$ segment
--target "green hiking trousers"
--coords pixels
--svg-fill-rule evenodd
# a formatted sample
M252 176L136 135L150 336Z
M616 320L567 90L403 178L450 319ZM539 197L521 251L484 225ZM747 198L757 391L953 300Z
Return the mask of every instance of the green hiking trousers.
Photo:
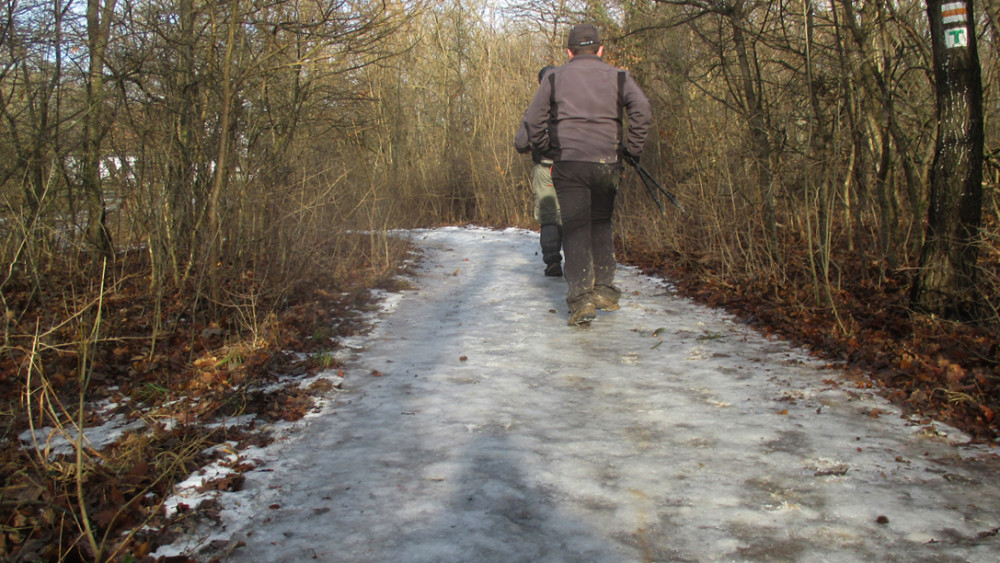
M534 218L541 225L561 224L559 205L550 170L553 161L543 160L538 164L534 165L532 173L532 187L535 199L534 210Z

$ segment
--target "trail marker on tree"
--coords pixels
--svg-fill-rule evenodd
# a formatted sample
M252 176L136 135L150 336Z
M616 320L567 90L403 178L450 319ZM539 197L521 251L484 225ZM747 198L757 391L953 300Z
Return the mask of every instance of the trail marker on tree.
M968 46L968 35L966 27L967 15L967 10L964 2L954 2L942 4L941 9L942 22L944 25L959 24L962 26L946 28L944 34L945 46L947 49L958 48L963 48Z
M941 5L942 23L946 24L959 23L964 23L966 20L966 5L962 2L952 2Z
M982 175L984 132L981 70L976 43L972 2L942 2L938 0L926 0L932 43L938 124L936 147L930 174L930 201L925 239L918 272L912 288L912 298L916 305L925 311L953 319L976 319L979 300L976 271L979 252L983 192Z
M952 29L946 30L945 37L946 48L959 48L966 47L968 44L966 29L962 28L954 28Z

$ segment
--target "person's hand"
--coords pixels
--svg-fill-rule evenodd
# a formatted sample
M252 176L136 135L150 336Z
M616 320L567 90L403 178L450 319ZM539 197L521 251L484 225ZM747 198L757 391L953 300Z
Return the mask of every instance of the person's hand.
M620 142L619 145L619 149L621 156L622 161L631 165L638 165L639 161L639 156L634 154L629 151L627 147L624 143Z

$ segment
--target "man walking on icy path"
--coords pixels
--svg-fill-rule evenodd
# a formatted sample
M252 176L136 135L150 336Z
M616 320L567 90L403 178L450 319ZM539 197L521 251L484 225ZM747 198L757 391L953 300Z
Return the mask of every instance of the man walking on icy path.
M614 285L615 266L612 221L615 199L622 174L619 147L623 144L622 131L626 114L628 123L623 145L631 158L638 161L651 124L649 101L631 75L602 61L604 49L597 28L589 24L580 24L570 30L567 45L569 62L549 72L542 80L525 117L528 136L534 149L554 154L552 177L558 197L563 226L564 272L568 285L569 325L588 325L596 316L596 309L611 311L618 309L620 291Z
M515 149L520 153L531 153L533 162L531 183L534 196L534 217L540 226L540 243L543 261L546 265L544 272L547 277L562 277L561 255L562 241L560 212L556 193L552 182L551 169L554 163L552 154L544 154L532 148L523 119L514 139ZM539 84L544 77L555 66L545 66L538 73Z

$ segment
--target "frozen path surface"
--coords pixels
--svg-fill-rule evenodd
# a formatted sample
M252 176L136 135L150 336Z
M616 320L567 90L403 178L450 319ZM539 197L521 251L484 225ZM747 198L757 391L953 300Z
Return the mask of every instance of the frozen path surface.
M590 329L566 327L565 282L543 277L535 233L450 227L412 233L423 252L413 289L395 297L345 366L344 386L320 413L273 446L246 455L257 462L240 493L222 493L221 523L212 536L229 543L227 561L474 562L585 561L997 561L1000 553L1000 465L993 449L970 445L956 430L905 420L893 406L783 342L766 339L727 315L673 295L667 284L620 267L617 280L624 293L620 312L600 313Z

